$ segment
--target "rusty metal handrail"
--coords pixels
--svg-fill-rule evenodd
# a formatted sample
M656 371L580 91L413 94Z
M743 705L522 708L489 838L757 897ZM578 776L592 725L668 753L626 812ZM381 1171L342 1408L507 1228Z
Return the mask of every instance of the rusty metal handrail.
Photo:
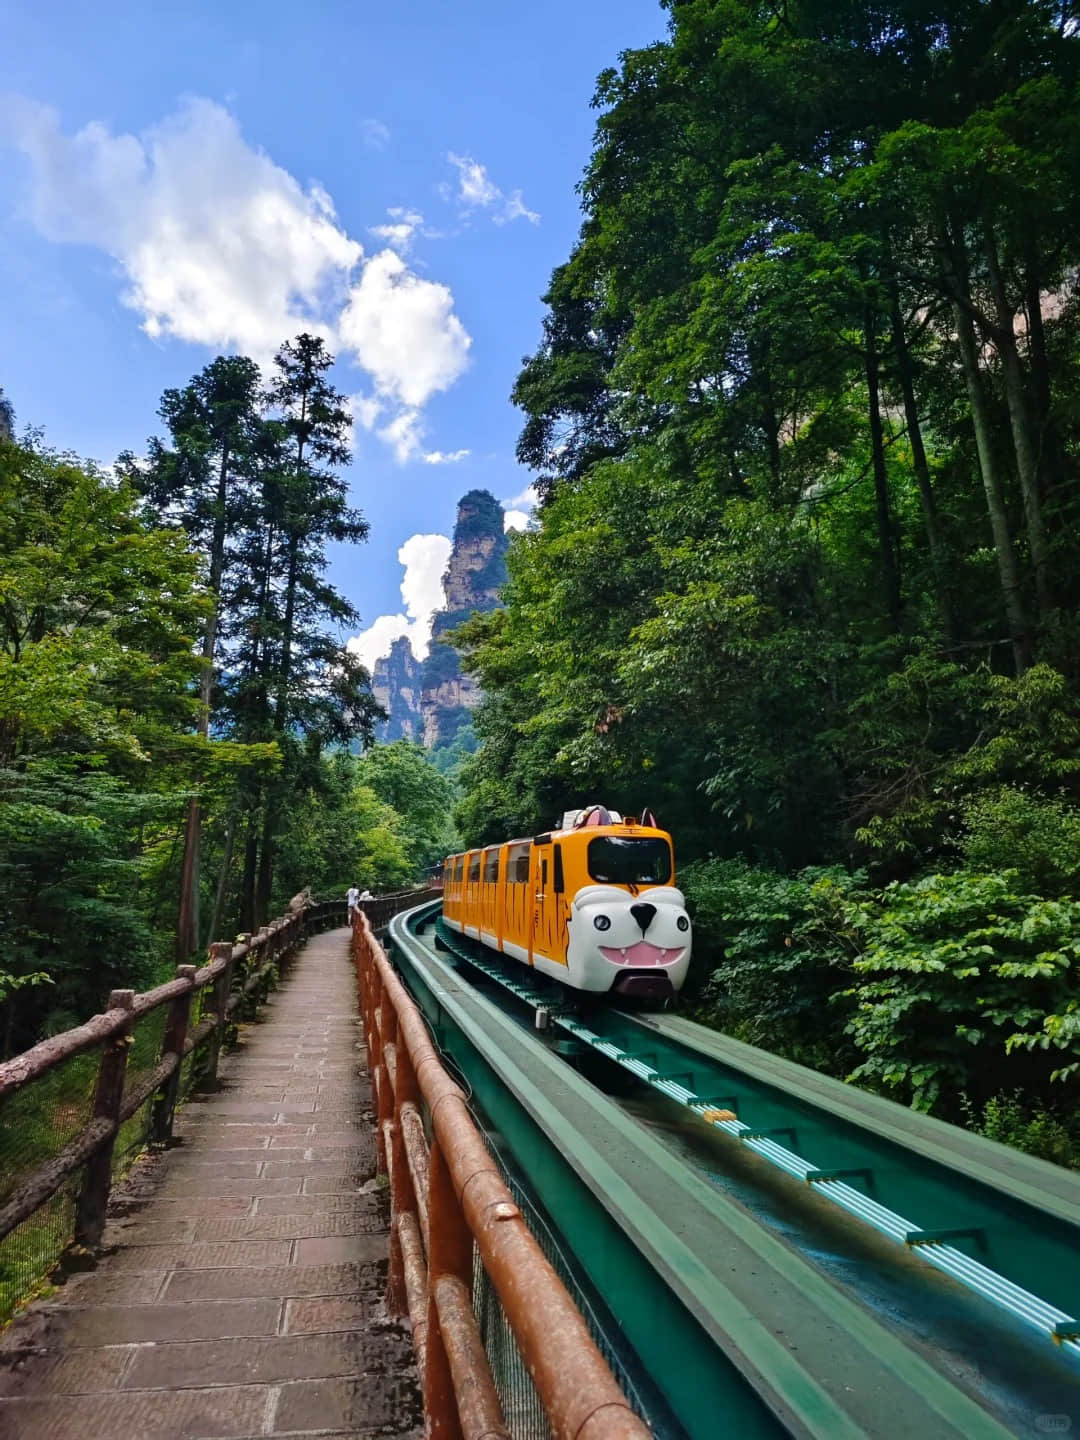
M470 1114L464 1094L444 1068L422 1018L362 914L354 919L352 939L374 1096L379 1168L389 1177L392 1215L387 1303L393 1314L410 1319L422 1382L427 1433L431 1440L511 1440L472 1309L473 1244L501 1303L556 1440L648 1440L650 1430L634 1412L591 1337L585 1321L528 1228ZM434 1133L429 1153L418 1108L425 1101Z

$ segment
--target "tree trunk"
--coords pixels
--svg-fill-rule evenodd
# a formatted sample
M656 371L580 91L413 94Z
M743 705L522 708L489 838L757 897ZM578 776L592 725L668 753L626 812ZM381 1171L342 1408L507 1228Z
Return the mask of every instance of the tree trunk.
M233 854L237 820L235 812L230 812L227 822L224 844L219 876L207 939L207 946L219 937L218 933L221 925L227 896Z
M972 319L967 311L956 303L954 313L978 456L998 563L1000 581L1013 650L1016 675L1022 675L1030 665L1032 657L1030 630L1025 610L1001 481L993 448L992 426L983 378L978 363L978 348Z
M260 851L255 903L255 923L257 928L268 923L270 907L274 860L274 838L276 814L276 807L272 787L267 794L262 823L262 837Z
M209 592L211 597L211 609L207 619L201 651L203 666L200 678L200 707L197 734L208 739L215 653L227 529L227 488L230 448L227 442L223 442L215 503L215 515L210 556ZM186 820L184 850L181 868L180 899L175 948L177 963L182 963L197 949L200 929L199 904L200 873L199 860L201 833L201 803L198 794L189 798Z
M994 449L992 420L982 372L979 363L979 348L971 312L967 257L961 220L954 214L948 220L942 215L940 221L945 289L951 300L980 469L985 493L998 566L1000 582L1017 675L1022 675L1032 662L1032 640L1007 513L1004 488Z
M180 899L175 942L175 957L178 964L186 962L198 946L199 922L199 858L201 818L199 797L194 795L189 798L185 822L184 841L179 889Z
M997 346L1002 360L1011 433L1023 501L1027 535L1034 573L1036 596L1040 612L1045 616L1053 607L1049 570L1049 556L1041 509L1038 459L1032 433L1026 388L1015 333L1013 311L1009 304L999 263L994 235L989 222L984 222L983 230L989 279L995 314L995 329L987 337Z
M1039 276L1033 257L1029 256L1025 272L1025 307L1029 340L1029 353L1038 431L1040 498L1044 500L1062 485L1065 475L1065 465L1060 433L1054 419L1052 389L1042 309Z
M881 577L886 609L891 629L895 632L900 628L901 599L899 574L894 539L880 409L880 363L877 349L874 312L868 307L864 313L865 363L869 402L869 414Z
M943 631L946 641L951 644L956 640L956 625L947 576L947 563L940 528L939 516L922 435L914 384L914 372L905 329L898 285L894 279L891 284L892 337L912 454L912 459L920 494L929 552Z
M257 805L249 812L245 845L244 868L239 913L240 931L249 934L254 933L256 908L256 885L258 854L258 823L259 809Z

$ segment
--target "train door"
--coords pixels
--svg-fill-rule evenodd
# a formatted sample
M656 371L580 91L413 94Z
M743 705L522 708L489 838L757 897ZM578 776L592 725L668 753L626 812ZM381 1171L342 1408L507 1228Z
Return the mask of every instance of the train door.
M560 943L560 929L561 909L564 905L561 847L546 840L533 842L530 860L530 872L532 900L532 929L530 945L530 962L535 963L535 956L565 964L565 945Z
M569 940L568 921L569 910L564 867L563 845L557 841L553 844L552 867L552 891L550 907L551 935L550 958L567 965Z
M534 964L537 955L547 958L545 946L547 890L550 880L549 874L551 851L551 845L535 839L530 852L529 863L530 927L529 950L530 964Z

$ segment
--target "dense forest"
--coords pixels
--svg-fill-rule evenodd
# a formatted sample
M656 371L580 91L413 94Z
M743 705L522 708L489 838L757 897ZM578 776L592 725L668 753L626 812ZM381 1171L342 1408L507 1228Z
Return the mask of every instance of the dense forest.
M344 636L359 617L327 580L327 543L363 541L368 525L347 500L348 413L327 378L333 359L318 338L303 334L280 348L269 377L243 356L218 357L181 389L166 391L159 412L165 432L106 471L51 450L33 432L14 443L7 404L0 441L0 893L0 1046L5 1056L96 1011L113 985L145 987L215 938L253 931L306 886L318 896L342 894L350 882L382 891L407 885L447 851L451 784L408 742L367 749L378 713L367 673L345 647Z
M635 813L647 802L674 833L696 919L695 1001L699 1014L747 1039L1068 1163L1080 1157L1076 1104L1080 1075L1080 301L1080 41L1076 9L1056 0L854 3L667 0L669 35L599 77L595 147L580 187L584 219L578 243L551 279L541 342L520 372L513 395L525 417L518 450L542 495L537 526L511 544L505 609L475 618L456 633L485 692L458 818L471 842L530 832L571 804L595 798Z

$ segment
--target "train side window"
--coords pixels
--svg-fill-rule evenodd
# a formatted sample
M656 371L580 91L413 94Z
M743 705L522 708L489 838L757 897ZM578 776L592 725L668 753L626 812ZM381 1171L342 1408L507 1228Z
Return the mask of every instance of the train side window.
M464 870L464 856L462 855L457 857L455 864L454 873L455 882L459 887L462 882Z
M499 849L493 849L485 852L484 869L484 884L495 884L498 880L499 858Z
M470 885L478 882L480 875L480 868L481 862L479 853L474 853L469 860L468 869L468 882Z
M510 848L508 854L506 878L508 883L515 884L527 883L529 876L529 858L530 846L527 842Z

